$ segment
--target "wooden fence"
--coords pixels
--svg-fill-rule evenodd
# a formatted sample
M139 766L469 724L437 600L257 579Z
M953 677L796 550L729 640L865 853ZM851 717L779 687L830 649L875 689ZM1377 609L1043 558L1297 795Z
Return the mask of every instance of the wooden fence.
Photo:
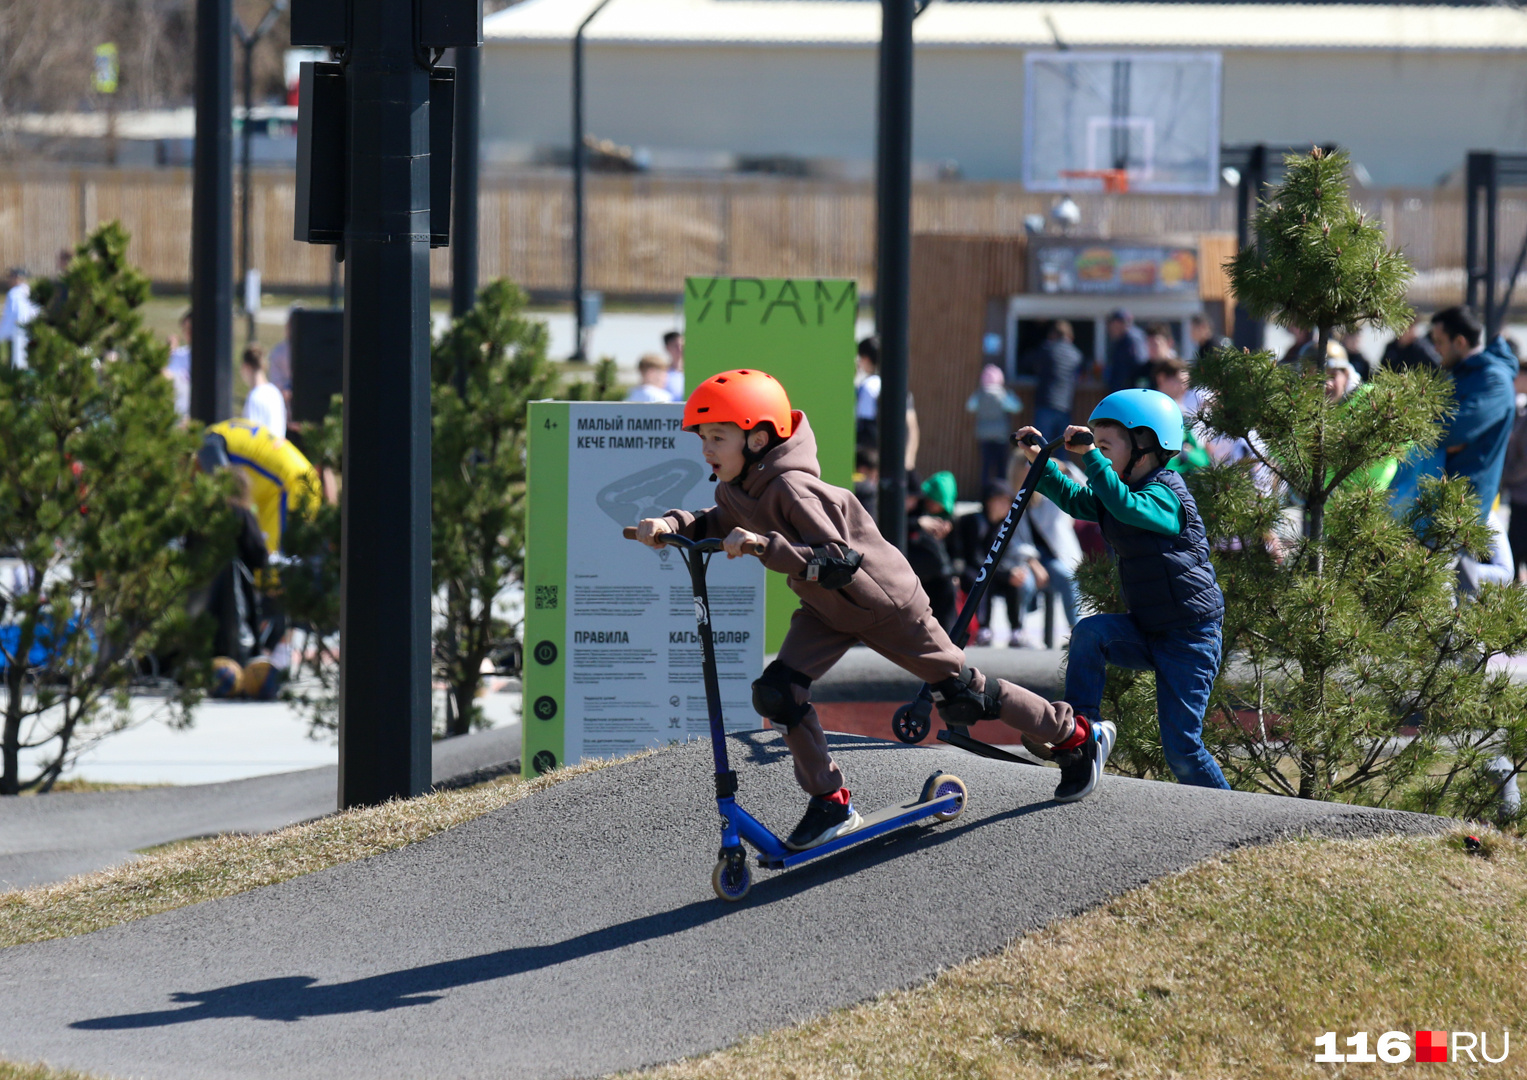
M688 274L853 277L865 294L874 292L874 204L872 183L788 179L696 178L594 175L588 184L588 286L616 296L674 296ZM155 282L174 287L188 282L192 179L189 170L15 170L0 170L0 265L24 265L38 273L51 269L57 249L76 242L98 223L118 218L133 235L132 257ZM480 203L480 274L484 280L505 275L537 293L566 293L570 288L571 196L567 174L527 172L485 178ZM1393 237L1420 270L1413 297L1422 304L1456 302L1462 292L1463 208L1461 191L1428 189L1358 193L1368 210L1388 223ZM1018 184L950 181L918 184L914 191L913 230L920 233L1022 236L1025 215L1047 212L1054 197L1028 193ZM1085 234L1107 237L1184 237L1235 230L1235 213L1230 196L1077 195ZM322 289L329 280L332 250L292 241L294 182L289 172L257 173L251 202L252 260L269 288ZM1527 227L1527 199L1505 198L1500 209L1503 262ZM443 289L449 282L449 253L438 249L432 256L432 280Z

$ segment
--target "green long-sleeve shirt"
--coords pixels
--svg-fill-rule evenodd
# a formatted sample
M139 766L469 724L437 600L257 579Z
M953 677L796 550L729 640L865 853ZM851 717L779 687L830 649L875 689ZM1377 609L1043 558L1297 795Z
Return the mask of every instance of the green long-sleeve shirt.
M1064 474L1055 460L1048 461L1045 474L1037 481L1036 490L1074 518L1097 522L1101 510L1105 510L1121 523L1166 535L1179 535L1186 526L1186 515L1181 502L1173 491L1163 483L1153 482L1134 492L1127 487L1101 452L1094 447L1083 456L1082 463L1090 484L1080 484Z

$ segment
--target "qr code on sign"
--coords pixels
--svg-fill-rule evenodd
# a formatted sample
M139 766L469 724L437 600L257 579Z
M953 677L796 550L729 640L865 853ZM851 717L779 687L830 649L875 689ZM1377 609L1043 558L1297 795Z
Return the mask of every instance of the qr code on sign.
M547 586L538 584L535 588L535 610L554 610L558 608L558 586L554 585Z

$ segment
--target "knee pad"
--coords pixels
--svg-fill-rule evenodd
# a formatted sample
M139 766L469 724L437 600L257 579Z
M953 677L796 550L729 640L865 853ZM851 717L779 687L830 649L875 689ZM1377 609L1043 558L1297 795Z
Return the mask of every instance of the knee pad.
M942 719L950 726L969 727L979 720L997 718L1000 713L1000 704L995 696L985 693L978 693L971 688L974 672L968 668L962 675L949 678L929 687Z
M755 711L774 725L788 731L801 723L810 708L808 703L795 701L794 687L809 688L812 679L775 659L768 665L760 677L752 683L752 700Z

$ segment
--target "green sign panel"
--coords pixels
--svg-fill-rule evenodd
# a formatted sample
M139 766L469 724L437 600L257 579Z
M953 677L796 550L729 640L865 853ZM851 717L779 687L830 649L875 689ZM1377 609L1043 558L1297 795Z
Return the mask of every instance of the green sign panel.
M854 336L858 302L856 286L852 280L692 277L685 282L685 370L688 389L722 371L752 367L771 373L785 388L794 407L806 413L818 443L823 480L836 485L851 487L854 451ZM781 576L768 575L766 646L776 652L798 602Z

